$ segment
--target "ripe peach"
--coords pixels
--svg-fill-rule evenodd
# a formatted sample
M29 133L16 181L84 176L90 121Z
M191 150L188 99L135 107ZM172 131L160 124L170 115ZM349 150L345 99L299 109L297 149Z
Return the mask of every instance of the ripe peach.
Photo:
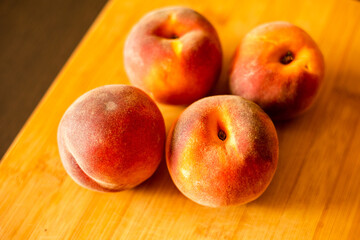
M238 96L228 95L222 95L204 98L190 105L179 117L170 130L166 144L166 161L172 180L180 191L190 199L199 204L207 206L214 207L246 203L259 197L265 190L269 184L275 172L278 159L278 141L275 128L270 118L259 106Z
M305 31L298 27L287 22L271 22L257 27L251 31L244 37L235 54L230 75L230 89L232 93L253 101L259 105L274 119L287 119L292 118L302 113L308 109L314 101L324 76L324 60L321 52L316 44L313 40Z
M67 110L62 118L58 128L58 146L62 162L67 172L75 182L82 186L93 190L104 191L118 191L131 188L143 182L153 174L163 157L165 141L165 126L163 117L153 100L142 91L132 86L120 85L107 85L92 90L79 97Z
M151 12L144 16L132 29L126 41L124 49L124 59L125 69L131 83L149 93L156 101L169 104L189 104L200 98L205 96L210 90L218 78L221 70L222 58L222 52L220 42L216 31L209 21L204 18L203 16L191 9L183 7L168 7Z

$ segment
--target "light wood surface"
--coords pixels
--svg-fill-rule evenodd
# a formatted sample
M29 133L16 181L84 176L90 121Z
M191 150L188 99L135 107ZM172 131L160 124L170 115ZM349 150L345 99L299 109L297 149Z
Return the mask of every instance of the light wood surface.
M118 1L109 2L79 45L13 143L0 164L0 239L313 239L357 239L360 235L360 32L360 2L349 0L312 1L308 0L210 1L186 2L155 0L146 2L138 0ZM57 127L61 117L68 106L83 93L100 85L118 83L128 83L124 70L122 57L125 38L133 24L146 13L156 8L168 5L182 5L191 7L203 14L213 23L220 36L224 53L224 67L219 89L224 85L230 60L237 44L245 33L260 23L277 20L286 20L302 27L313 37L323 51L326 63L325 81L320 95L314 106L304 115L291 121L276 123L280 144L280 155L278 168L274 178L266 192L257 200L246 205L215 209L200 206L185 198L174 186L163 162L152 178L134 189L118 193L99 193L81 188L69 178L62 166L57 149L56 136ZM161 105L161 109L166 121L167 130L183 108Z

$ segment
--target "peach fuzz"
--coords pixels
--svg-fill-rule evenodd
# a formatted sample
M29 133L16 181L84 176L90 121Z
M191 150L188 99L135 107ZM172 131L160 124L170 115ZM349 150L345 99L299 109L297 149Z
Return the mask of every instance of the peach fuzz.
M273 119L278 120L293 118L306 111L312 104L316 97L324 76L324 60L321 52L314 40L302 29L288 22L271 22L258 26L245 35L238 47L234 57L230 74L230 89L232 94L238 95L255 102L267 112Z
M132 86L120 85L107 85L92 90L79 97L67 110L63 116L58 128L58 146L61 159L65 169L72 179L80 185L93 190L102 191L118 191L132 188L149 178L155 171L163 157L165 141L165 125L162 115L153 100L142 91Z
M278 142L276 130L270 118L259 106L238 96L225 95L204 98L192 104L182 113L169 131L166 144L166 161L172 180L180 191L187 197L197 203L205 206L216 207L247 203L259 197L268 186L276 170L278 159Z
M150 12L146 15L133 27L128 36L124 48L124 62L126 72L132 84L142 89L159 102L167 104L184 105L189 104L207 95L217 80L221 72L222 58L222 51L218 35L215 29L207 19L195 11L191 9L183 7L169 7Z

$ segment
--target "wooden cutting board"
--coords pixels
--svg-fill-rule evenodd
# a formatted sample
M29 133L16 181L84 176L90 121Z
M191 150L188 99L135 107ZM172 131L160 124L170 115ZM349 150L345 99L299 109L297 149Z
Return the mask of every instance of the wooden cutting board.
M357 239L360 235L360 37L360 2L352 0L326 0L312 1L308 0L208 1L189 1L185 2L158 0L149 1L133 0L126 1L116 0L109 2L79 45L15 140L0 164L0 239L313 239ZM277 20L286 20L302 27L313 37L323 51L326 62L325 82L317 102L307 113L296 119L276 124L280 143L280 155L278 168L274 178L266 192L257 200L246 205L215 209L200 206L185 198L173 185L163 161L155 174L147 181L134 189L117 193L99 193L84 189L75 184L65 172L60 161L56 140L57 126L66 108L79 96L89 90L105 84L128 83L123 64L123 51L124 41L131 27L146 13L156 8L170 5L182 5L191 7L203 14L213 23L220 36L224 52L224 67L219 88L226 83L230 59L237 45L246 32L261 23ZM160 105L168 128L183 109L179 107Z

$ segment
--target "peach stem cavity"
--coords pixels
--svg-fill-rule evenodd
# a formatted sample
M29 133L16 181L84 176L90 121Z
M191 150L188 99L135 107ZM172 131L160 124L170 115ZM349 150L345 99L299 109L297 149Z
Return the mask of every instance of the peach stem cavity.
M280 58L280 62L285 65L289 64L290 63L294 60L294 55L291 51L287 51L287 53Z
M226 133L222 130L220 129L218 132L218 138L223 141L226 139Z

